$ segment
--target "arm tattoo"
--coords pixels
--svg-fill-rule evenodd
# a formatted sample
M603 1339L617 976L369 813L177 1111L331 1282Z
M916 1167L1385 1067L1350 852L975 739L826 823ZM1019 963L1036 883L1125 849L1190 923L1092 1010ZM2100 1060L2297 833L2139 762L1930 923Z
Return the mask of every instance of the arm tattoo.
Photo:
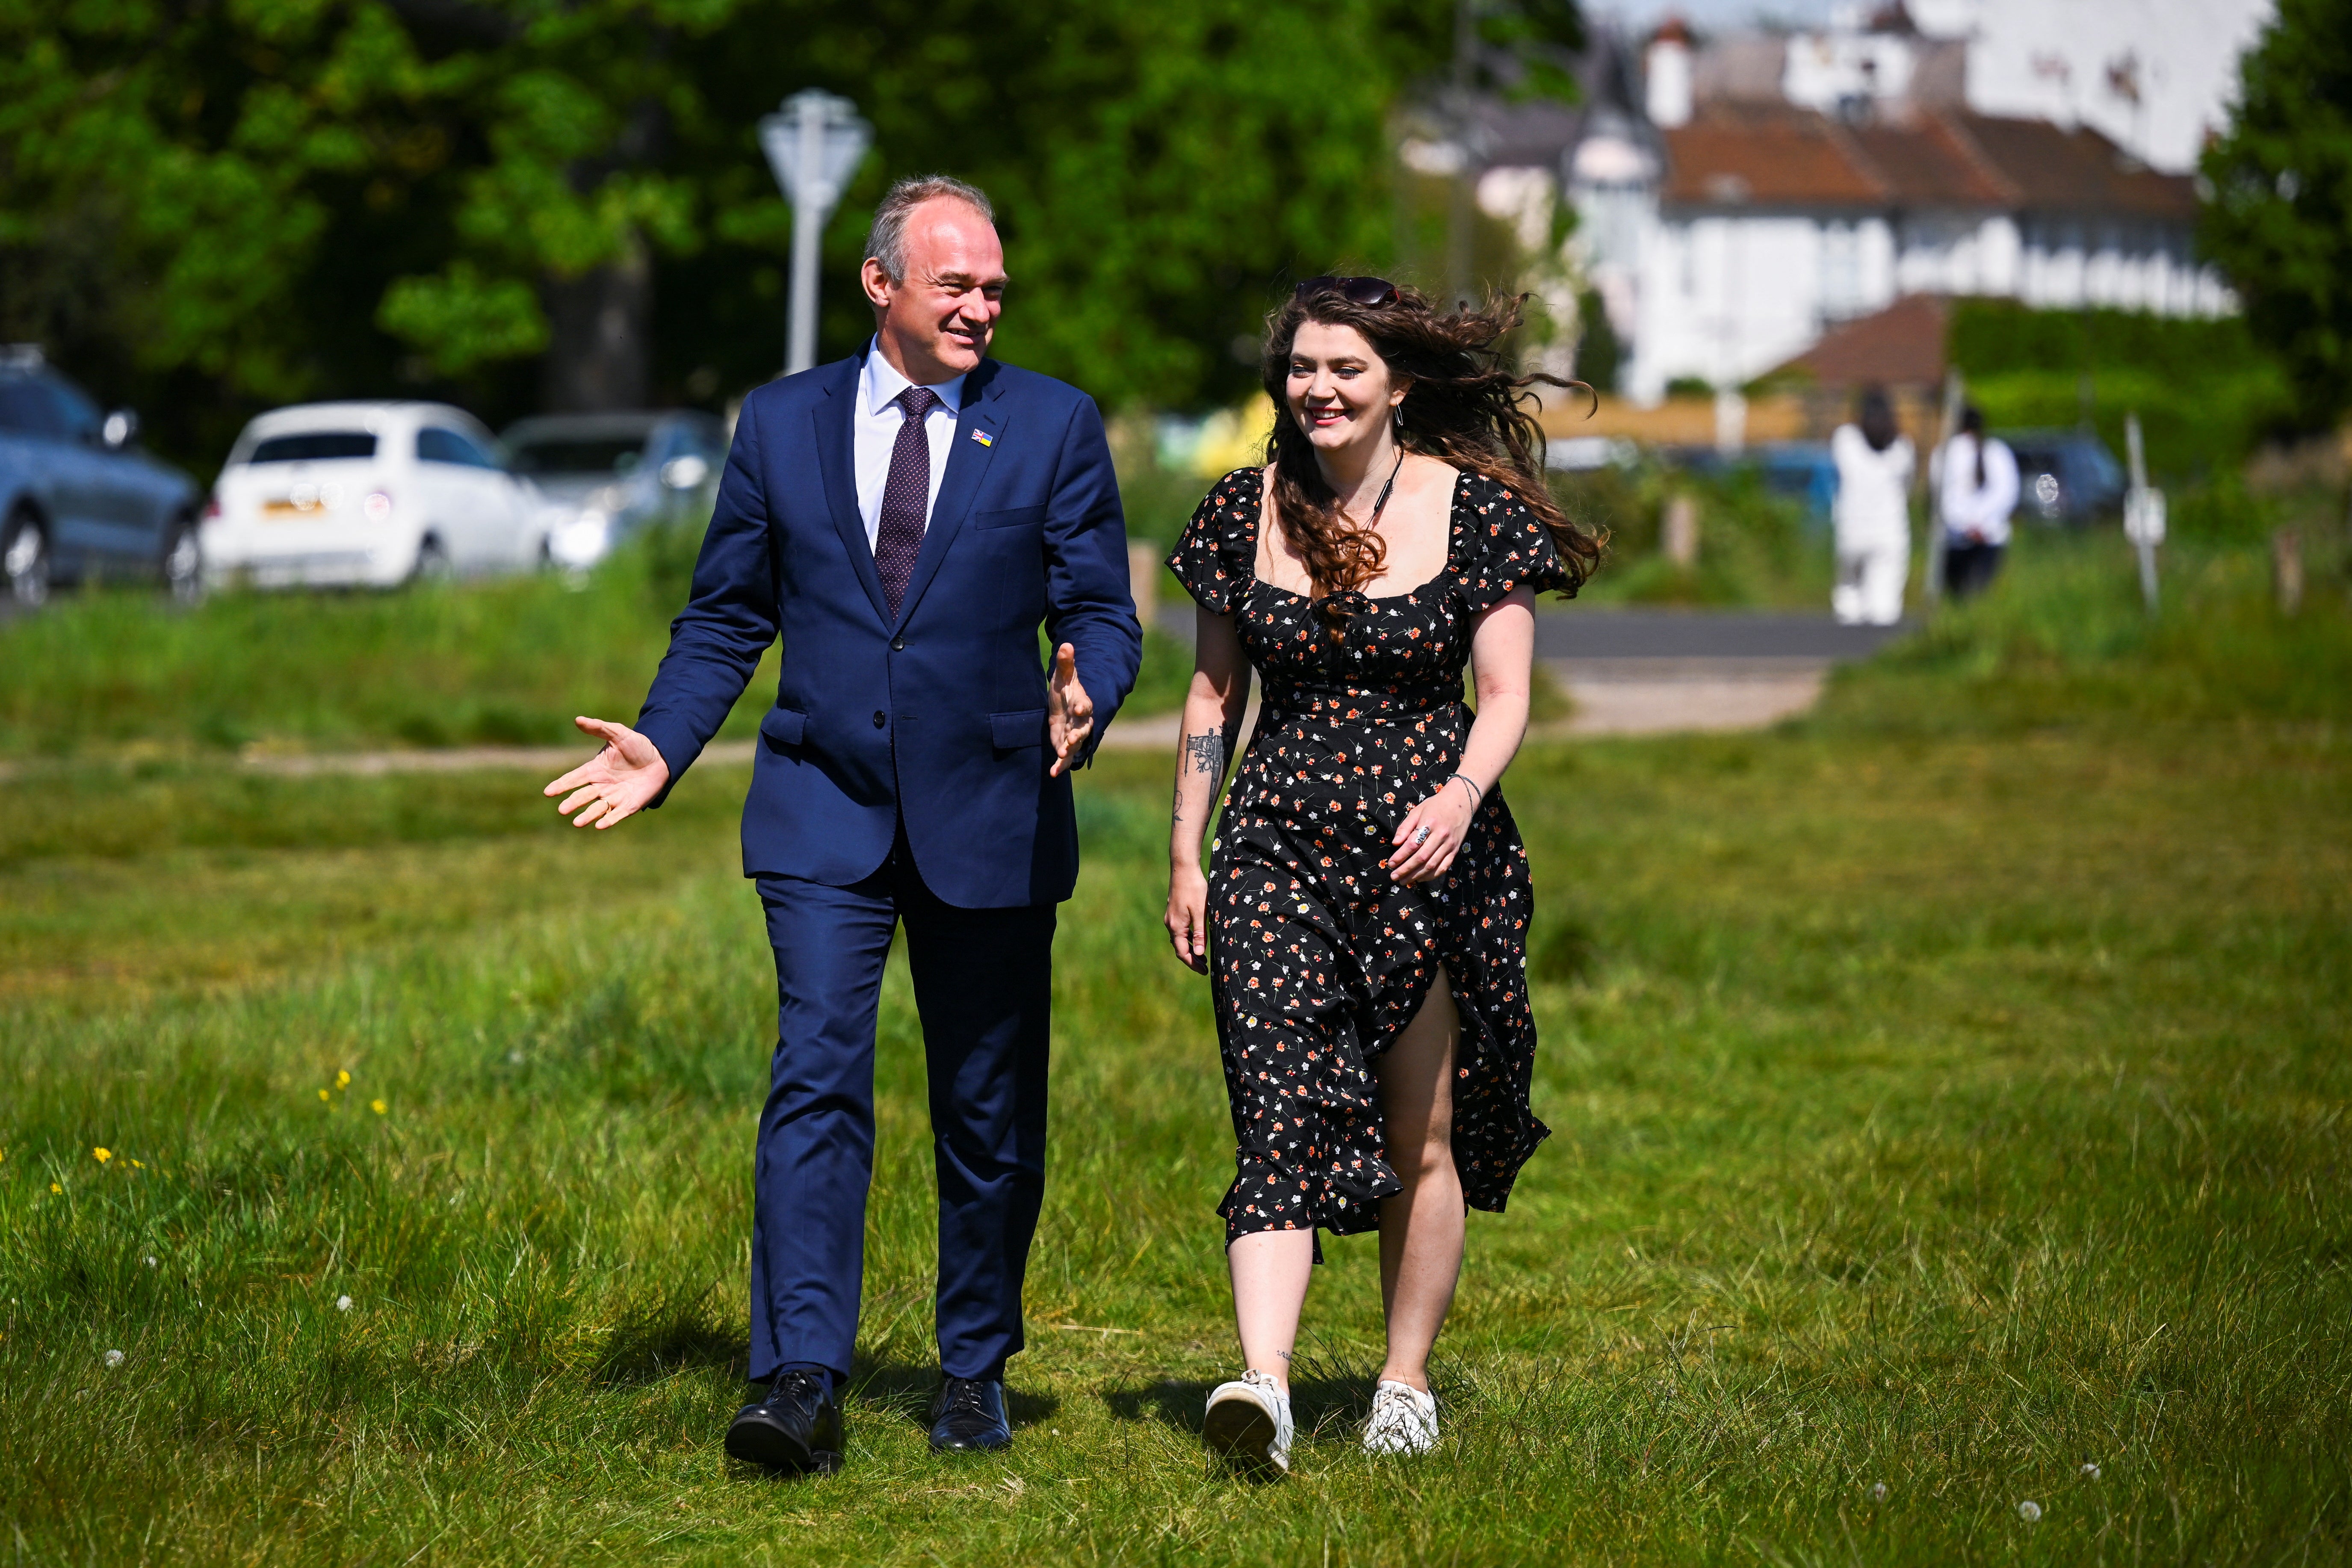
M1184 744L1187 760L1192 771L1210 774L1213 780L1221 777L1223 769L1226 742L1223 733L1202 733L1187 735Z

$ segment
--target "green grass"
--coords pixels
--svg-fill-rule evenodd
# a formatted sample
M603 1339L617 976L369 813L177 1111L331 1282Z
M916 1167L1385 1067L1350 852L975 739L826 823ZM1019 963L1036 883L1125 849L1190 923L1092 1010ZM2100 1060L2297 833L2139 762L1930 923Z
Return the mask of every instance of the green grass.
M926 1454L931 1199L918 1031L903 964L885 983L866 1310L845 1475L773 1483L730 1466L718 1439L740 1394L750 1146L774 1013L756 900L736 873L737 772L697 770L667 809L605 836L563 828L518 774L394 780L260 780L187 759L58 763L0 788L0 1541L19 1563L2326 1563L2352 1556L2352 1063L2351 614L2332 557L2292 623L2270 611L2252 551L2179 552L2166 617L2144 624L2119 547L2027 545L1998 594L1876 665L1841 677L1818 716L1766 734L1534 747L1507 780L1535 866L1538 1111L1553 1127L1506 1216L1474 1215L1467 1278L1435 1366L1449 1437L1425 1463L1369 1464L1350 1446L1380 1356L1372 1242L1336 1242L1307 1304L1298 1475L1276 1489L1221 1479L1197 1452L1200 1398L1234 1367L1216 1215L1232 1147L1204 993L1160 938L1166 763L1114 755L1080 780L1087 868L1058 940L1055 1136L1008 1459L949 1464Z

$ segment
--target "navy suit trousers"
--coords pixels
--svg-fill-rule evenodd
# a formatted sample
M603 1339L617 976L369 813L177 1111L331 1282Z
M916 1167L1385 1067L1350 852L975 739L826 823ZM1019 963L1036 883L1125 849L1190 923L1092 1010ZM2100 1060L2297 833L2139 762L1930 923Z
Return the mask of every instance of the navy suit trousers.
M779 1037L758 1138L751 1289L751 1377L764 1382L784 1368L825 1369L838 1384L849 1375L861 1300L865 1217L873 1164L876 1026L880 985L896 924L902 920L925 1047L939 1202L937 1332L942 1372L955 1377L1002 1378L1005 1359L1024 1348L1021 1289L1044 1187L1054 904L972 910L947 905L923 883L901 828L892 855L877 873L846 888L771 875L756 878L778 969Z

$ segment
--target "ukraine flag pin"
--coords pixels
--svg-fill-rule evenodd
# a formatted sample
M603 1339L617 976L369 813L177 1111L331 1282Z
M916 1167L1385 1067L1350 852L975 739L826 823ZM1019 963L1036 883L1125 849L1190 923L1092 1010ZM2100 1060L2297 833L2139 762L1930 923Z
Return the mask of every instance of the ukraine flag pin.
M974 429L971 433L971 439L985 447L992 447L992 437L988 432L979 429Z

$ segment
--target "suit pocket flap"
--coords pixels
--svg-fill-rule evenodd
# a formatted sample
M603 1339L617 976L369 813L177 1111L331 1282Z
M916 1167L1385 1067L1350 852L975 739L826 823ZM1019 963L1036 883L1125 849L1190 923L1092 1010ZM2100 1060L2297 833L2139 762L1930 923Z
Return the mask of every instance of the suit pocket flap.
M761 734L772 749L781 750L801 744L804 736L806 718L803 712L779 708L771 710L763 719L761 725Z
M1008 750L1044 744L1046 710L1038 709L1013 712L995 713L989 716L992 744L998 749Z
M1048 508L1043 504L974 513L972 527L978 531L1043 524Z

